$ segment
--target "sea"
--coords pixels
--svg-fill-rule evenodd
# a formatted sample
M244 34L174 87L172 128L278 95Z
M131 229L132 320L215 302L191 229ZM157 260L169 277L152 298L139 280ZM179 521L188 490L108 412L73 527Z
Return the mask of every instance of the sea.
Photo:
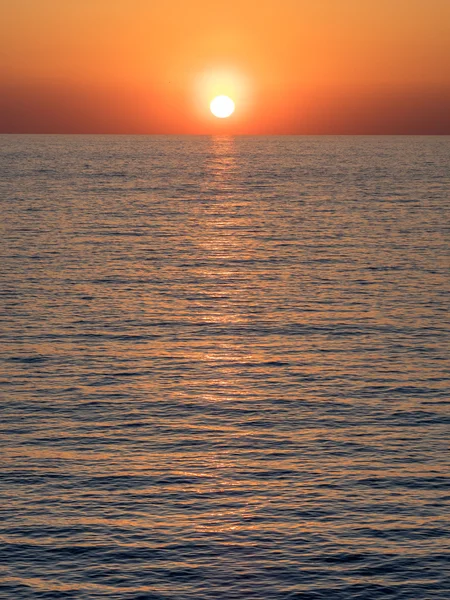
M448 313L450 294L450 137L288 137L219 137L0 135L1 326L1 426L0 598L8 600L379 600L445 600L450 598L450 324Z

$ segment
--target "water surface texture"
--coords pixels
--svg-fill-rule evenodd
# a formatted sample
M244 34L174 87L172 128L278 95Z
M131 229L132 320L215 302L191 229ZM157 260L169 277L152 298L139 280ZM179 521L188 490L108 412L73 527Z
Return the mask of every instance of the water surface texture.
M448 350L450 137L334 138L2 136L0 153L2 353L1 599L146 600L377 600L449 599L449 373Z

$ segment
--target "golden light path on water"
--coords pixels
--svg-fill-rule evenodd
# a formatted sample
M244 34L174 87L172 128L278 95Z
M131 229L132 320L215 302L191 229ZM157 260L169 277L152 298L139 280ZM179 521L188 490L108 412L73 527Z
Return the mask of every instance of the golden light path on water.
M215 199L213 203L202 204L195 217L202 225L195 240L196 253L202 266L198 271L199 288L202 292L196 302L201 320L209 327L232 327L247 326L249 321L248 304L254 294L237 266L230 268L237 260L252 260L255 243L249 236L242 235L240 231L244 224L239 217L240 200L233 198L234 182L239 170L236 154L235 139L231 136L217 136L211 139L210 155L205 164L206 174L203 193ZM212 344L207 339L194 349L188 360L199 364L199 370L210 374L202 383L199 400L207 405L215 404L219 406L246 400L248 393L239 378L240 365L258 360L254 350L245 346L233 336L224 336ZM219 452L208 453L198 474L209 479L208 485L211 492L226 496L242 488L243 483L237 473L245 466L228 447ZM246 522L254 516L263 501L250 498L244 502L208 512L198 524L199 531L223 533L239 531ZM238 444L245 438L246 443L251 442L254 431L237 429L231 423L223 429L232 448L234 442ZM192 381L192 386L198 386L198 382Z

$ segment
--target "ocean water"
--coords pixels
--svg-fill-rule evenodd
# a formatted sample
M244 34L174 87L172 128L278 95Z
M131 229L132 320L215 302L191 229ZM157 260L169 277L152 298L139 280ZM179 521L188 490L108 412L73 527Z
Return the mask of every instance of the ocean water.
M1 446L0 597L6 599L219 600L425 600L450 598L449 359L449 265L450 137L258 137L0 136L1 251Z

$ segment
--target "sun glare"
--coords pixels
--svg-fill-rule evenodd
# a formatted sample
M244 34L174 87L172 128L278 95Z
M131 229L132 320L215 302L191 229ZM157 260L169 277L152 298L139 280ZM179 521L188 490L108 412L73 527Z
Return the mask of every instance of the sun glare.
M226 118L230 116L234 112L235 108L235 103L231 98L227 96L222 95L216 97L211 101L210 105L210 109L213 115L219 118Z

